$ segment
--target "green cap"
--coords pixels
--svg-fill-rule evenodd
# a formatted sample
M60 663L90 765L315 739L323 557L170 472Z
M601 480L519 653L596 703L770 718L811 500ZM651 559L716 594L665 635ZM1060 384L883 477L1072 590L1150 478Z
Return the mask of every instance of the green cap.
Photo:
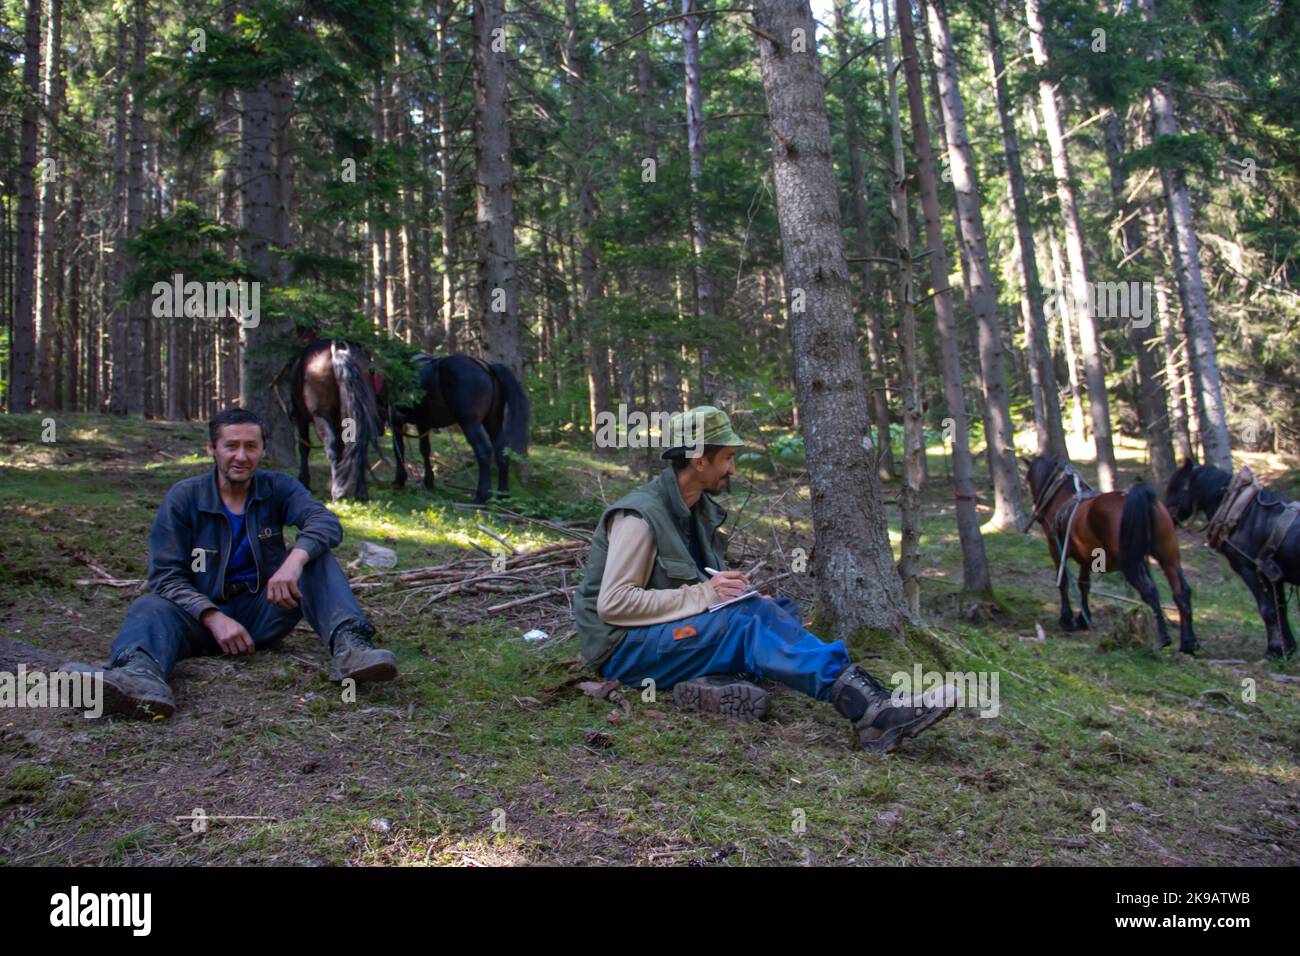
M662 458L667 459L694 452L693 457L702 454L705 445L742 447L745 443L732 428L728 415L717 407L705 405L692 408L684 412L676 412L671 415L667 431L661 436L663 441L673 443L663 453Z

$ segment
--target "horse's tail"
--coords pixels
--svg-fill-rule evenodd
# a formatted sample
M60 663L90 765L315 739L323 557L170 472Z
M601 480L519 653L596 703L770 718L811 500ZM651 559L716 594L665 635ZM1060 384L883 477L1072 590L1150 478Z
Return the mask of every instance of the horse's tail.
M505 413L503 427L506 442L506 446L520 455L526 455L528 450L531 409L529 400L525 390L509 367L500 363L492 363L488 365L506 392Z
M1130 585L1140 590L1139 579L1146 565L1148 555L1152 553L1155 543L1154 519L1157 498L1154 489L1148 484L1138 483L1126 492L1120 527L1120 560L1122 573Z
M368 447L373 442L377 448L382 429L377 403L373 388L355 351L342 342L331 342L331 361L339 391L340 413L346 435L349 419L352 426L352 441L343 441L332 489L334 499L356 494L368 466Z

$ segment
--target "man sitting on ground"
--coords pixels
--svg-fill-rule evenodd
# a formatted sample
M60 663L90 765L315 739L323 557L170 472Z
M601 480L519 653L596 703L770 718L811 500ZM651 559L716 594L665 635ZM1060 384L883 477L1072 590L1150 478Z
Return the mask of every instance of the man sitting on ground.
M710 613L709 606L747 593L751 585L740 572L722 570L726 543L718 531L727 514L711 496L724 491L733 473L735 449L744 446L724 412L708 405L672 415L669 439L681 443L662 454L672 462L657 479L626 495L605 511L597 527L587 568L574 608L584 664L605 677L639 688L647 678L659 689L672 688L677 706L752 719L764 716L768 696L762 688L732 675L742 673L779 682L831 705L851 722L865 751L891 753L902 739L922 732L955 709L954 695L894 695L862 668L850 664L843 642L825 642L803 629L795 601L756 596Z
M373 629L352 592L345 574L329 551L342 541L341 522L290 475L257 471L265 453L266 424L257 414L236 407L219 413L208 424L213 470L176 483L165 496L149 536L148 593L134 601L111 648L109 666L104 672L104 712L146 717L170 716L176 707L168 682L177 660L197 655L254 653L286 635L304 617L331 653L329 673L333 682L390 680L397 675L393 653L372 647ZM285 549L284 526L299 528L292 550ZM83 671L96 669L79 663L68 667Z

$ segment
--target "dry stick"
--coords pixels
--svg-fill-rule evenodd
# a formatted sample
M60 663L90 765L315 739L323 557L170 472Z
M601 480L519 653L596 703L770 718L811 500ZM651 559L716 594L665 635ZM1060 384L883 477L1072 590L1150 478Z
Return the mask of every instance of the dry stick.
M565 596L576 588L553 588L546 591L530 596L501 604L488 607L487 612L495 612L557 596Z
M1089 592L1091 597L1097 597L1144 606L1150 606L1144 601L1135 599L1103 591L1098 591L1094 590ZM1170 612L1177 612L1178 608L1160 604L1163 609Z
M507 541L488 528L481 524L476 524L476 528L490 537L508 549L513 556L519 553L516 548Z

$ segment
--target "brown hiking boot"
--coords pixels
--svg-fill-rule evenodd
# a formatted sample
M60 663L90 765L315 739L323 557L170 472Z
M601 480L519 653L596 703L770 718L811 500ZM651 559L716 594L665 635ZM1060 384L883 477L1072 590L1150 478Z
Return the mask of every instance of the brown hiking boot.
M332 656L329 668L329 677L332 682L339 683L346 679L352 679L358 682L385 681L395 678L397 674L396 659L391 651L375 648L368 636L357 625L343 624L336 630L332 643Z
M762 719L767 714L769 699L767 691L734 675L708 675L678 683L673 686L673 701L680 710L716 713L745 722Z
M957 687L945 686L926 693L908 694L897 697L864 670L854 665L842 672L832 688L831 701L836 710L851 720L863 750L875 753L891 753L903 739L919 734L947 716L957 706Z
M132 718L150 720L169 717L175 712L175 701L169 686L155 663L145 654L137 652L120 665L107 668L101 668L81 663L66 664L60 669L69 672L102 674L102 713L122 715Z

